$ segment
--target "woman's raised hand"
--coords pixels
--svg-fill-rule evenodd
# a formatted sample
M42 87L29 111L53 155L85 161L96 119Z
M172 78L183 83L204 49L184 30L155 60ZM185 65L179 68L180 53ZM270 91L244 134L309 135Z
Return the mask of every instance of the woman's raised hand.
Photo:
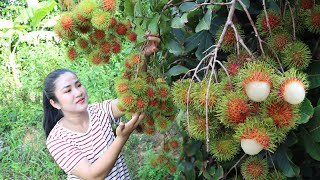
M149 56L158 51L158 46L160 42L160 39L158 34L151 34L151 32L149 31L147 31L144 37L147 39L146 45L145 46L143 50L145 55L145 56Z
M144 117L145 115L145 113L134 113L131 120L126 123L122 122L121 121L119 125L116 129L116 131L117 137L124 138L126 139L129 138L130 134L133 132Z

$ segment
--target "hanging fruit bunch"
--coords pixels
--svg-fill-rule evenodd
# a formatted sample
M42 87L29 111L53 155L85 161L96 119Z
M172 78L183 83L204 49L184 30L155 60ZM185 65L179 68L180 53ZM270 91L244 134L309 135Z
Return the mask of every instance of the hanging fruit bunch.
M66 52L68 59L72 61L82 55L86 56L86 58L94 64L107 63L109 62L110 58L113 54L117 54L121 51L122 43L128 42L136 42L137 35L133 30L132 24L128 20L118 19L115 15L118 5L116 0L104 0L100 1L92 0L83 0L78 3L75 3L71 0L60 0L59 2L61 7L64 11L60 14L60 18L54 28L54 32L64 41L71 42Z

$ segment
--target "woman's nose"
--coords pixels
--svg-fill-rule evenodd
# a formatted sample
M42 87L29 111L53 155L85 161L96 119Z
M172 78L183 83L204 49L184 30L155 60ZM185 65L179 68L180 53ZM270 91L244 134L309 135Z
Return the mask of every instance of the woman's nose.
M75 88L74 92L76 97L82 96L82 92L80 88Z

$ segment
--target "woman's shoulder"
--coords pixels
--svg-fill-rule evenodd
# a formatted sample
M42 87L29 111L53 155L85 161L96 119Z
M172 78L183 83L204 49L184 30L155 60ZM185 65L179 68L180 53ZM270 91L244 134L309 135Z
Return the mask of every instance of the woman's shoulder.
M53 128L49 134L47 138L46 143L48 144L53 141L61 140L65 140L69 139L70 133L63 128L57 123Z

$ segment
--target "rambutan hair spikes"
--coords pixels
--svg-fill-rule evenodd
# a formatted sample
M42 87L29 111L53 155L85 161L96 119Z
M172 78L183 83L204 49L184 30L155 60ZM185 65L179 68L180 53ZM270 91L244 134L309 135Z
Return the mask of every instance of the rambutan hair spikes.
M117 6L118 6L117 0L100 0L99 3L99 4L102 8L104 11L112 12L113 13L117 10Z
M237 91L237 92L230 91L226 93L226 95L221 97L218 101L216 109L217 115L216 115L218 119L219 119L221 123L228 127L233 127L237 126L237 125L245 122L247 117L249 116L250 109L250 105L248 102L248 98L241 92Z
M225 52L234 52L236 45L237 41L236 38L236 34L231 26L228 26L227 29L225 36L223 37L223 41L221 46L221 50ZM215 37L215 41L218 42L219 39L222 32L224 28L224 26L221 26L218 30ZM240 25L236 24L235 26L237 30L239 35L242 37L243 37L243 31L241 29Z
M244 160L241 165L241 173L244 179L247 180L265 180L268 175L269 170L268 168L268 164L266 159L260 159L259 157L255 156L251 156Z
M311 52L309 48L305 43L297 41L289 44L284 49L281 57L283 65L288 68L295 68L299 70L305 70L309 65L311 61L312 57Z
M305 24L306 24L306 26L309 30L311 32L319 35L320 33L320 5L316 5L316 7L311 10L312 11L308 13Z
M267 19L265 12L264 13L263 9L257 17L257 29L261 34L261 35L265 36L269 34L269 28L270 26L271 31L272 31L282 26L282 23L280 14L276 13L276 12L271 10L267 10L268 18L268 22ZM269 22L269 26L268 25Z
M97 6L96 2L93 0L82 0L77 6L77 11L84 17L88 19L91 19L93 13Z
M214 111L218 97L218 88L216 84L212 81L209 89L209 82L206 78L198 83L195 83L194 86L194 91L192 91L191 95L193 98L193 103L195 110L205 115L206 113L206 104L207 90L208 92L208 112L211 113Z
M282 100L294 105L300 104L304 100L306 95L306 91L307 91L309 86L309 82L307 79L307 74L298 71L294 68L292 68L285 72L284 72L283 76L279 77L277 83L276 82L275 87L277 90L277 95L281 95L280 96Z
M91 20L92 26L98 29L107 29L110 25L111 18L111 14L108 12L106 12L100 9L98 9L93 12Z
M184 110L187 110L187 105L191 108L193 100L191 96L191 92L193 91L194 81L191 79L185 79L183 80L179 80L173 83L172 91L171 91L173 99L174 104L178 107L177 108ZM191 88L189 93L189 88L191 84Z
M278 133L276 128L270 120L271 119L265 118L259 119L256 117L251 116L247 118L245 123L241 124L240 125L236 127L234 136L235 138L240 140L241 144L241 147L244 152L249 155L255 155L259 153L262 149L268 150L272 152L274 152L276 148L277 138Z
M231 132L227 132L222 135L218 137L214 137L211 141L209 150L210 154L211 154L215 157L217 161L228 161L233 159L238 153L240 149L240 147L238 141L232 136Z
M115 90L118 96L120 96L130 91L130 84L128 79L125 79L121 77L118 77L115 82L115 86L114 84Z
M239 72L235 79L238 88L244 90L245 94L249 97L249 99L255 102L261 102L267 99L273 86L274 72L274 70L272 66L271 66L267 63L263 61L263 59L246 63L244 66Z
M269 36L267 39L267 41L270 47L276 52L282 52L287 45L292 42L292 38L290 34L284 30L282 28L281 30L275 31L274 30L273 36Z

